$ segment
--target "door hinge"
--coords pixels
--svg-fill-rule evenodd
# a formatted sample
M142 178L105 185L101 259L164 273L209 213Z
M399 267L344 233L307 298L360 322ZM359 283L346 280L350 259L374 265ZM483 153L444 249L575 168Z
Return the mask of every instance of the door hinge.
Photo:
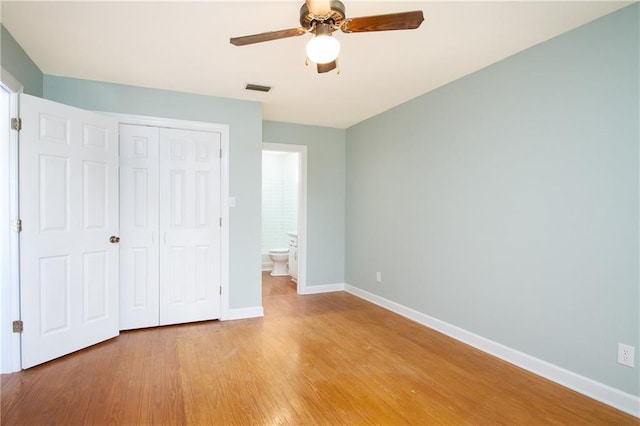
M12 324L13 328L13 332L16 333L22 333L23 331L23 321L21 320L16 320L15 322L14 320Z
M11 118L11 129L13 130L20 131L22 128L22 119L18 117L16 118Z
M219 158L222 158L222 148L220 148L219 153Z
M22 232L22 223L21 219L17 219L19 220L15 220L12 225L12 229L13 231L18 233Z
M222 219L220 216L219 221L219 226L222 227Z
M222 295L222 288L220 285L219 290L219 294Z

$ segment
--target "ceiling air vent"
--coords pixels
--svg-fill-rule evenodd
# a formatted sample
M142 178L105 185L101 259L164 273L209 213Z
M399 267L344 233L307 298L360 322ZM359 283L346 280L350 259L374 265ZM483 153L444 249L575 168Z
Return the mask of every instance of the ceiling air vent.
M262 92L268 92L272 89L271 88L270 86L265 86L253 84L247 84L245 88L246 90L250 90Z

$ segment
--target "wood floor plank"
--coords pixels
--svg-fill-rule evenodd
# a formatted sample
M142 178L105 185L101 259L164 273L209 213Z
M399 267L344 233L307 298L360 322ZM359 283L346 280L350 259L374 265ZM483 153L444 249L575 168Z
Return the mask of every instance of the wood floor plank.
M532 374L351 295L342 293L297 296L294 283L285 277L272 278L266 273L263 277L264 318L224 322L215 321L124 332L119 337L71 355L22 372L2 376L0 424L7 425L63 424L68 425L161 425L382 424L487 424L550 425L557 424L638 425L640 420Z

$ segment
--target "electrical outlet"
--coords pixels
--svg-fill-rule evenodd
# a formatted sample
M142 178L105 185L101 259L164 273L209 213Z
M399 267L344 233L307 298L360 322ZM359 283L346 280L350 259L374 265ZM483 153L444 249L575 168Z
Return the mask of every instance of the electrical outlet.
M631 367L634 367L634 347L626 344L618 343L618 352L617 361L619 364Z
M377 283L381 283L382 281L381 276L381 272L376 272L376 281Z

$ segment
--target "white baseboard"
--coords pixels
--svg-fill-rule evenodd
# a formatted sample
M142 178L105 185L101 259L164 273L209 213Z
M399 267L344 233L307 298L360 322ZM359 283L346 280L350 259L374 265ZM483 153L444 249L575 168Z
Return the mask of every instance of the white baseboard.
M307 295L323 293L335 292L340 291L344 291L346 284L342 283L337 283L333 284L316 285L312 286L307 285L304 290L301 294Z
M229 309L228 314L220 319L224 321L229 320L235 320L252 318L263 317L264 315L264 311L262 306L255 307L234 309Z
M273 268L273 262L263 262L262 265L262 271L271 271Z
M345 283L345 291L419 323L517 366L627 413L640 418L640 397L627 393L526 354L430 316L371 293Z

